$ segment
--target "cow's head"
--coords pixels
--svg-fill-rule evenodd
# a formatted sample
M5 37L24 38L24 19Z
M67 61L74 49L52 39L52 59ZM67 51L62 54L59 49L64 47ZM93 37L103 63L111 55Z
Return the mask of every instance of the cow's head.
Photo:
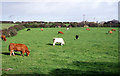
M27 51L26 53L28 57L30 53L30 52L31 51Z

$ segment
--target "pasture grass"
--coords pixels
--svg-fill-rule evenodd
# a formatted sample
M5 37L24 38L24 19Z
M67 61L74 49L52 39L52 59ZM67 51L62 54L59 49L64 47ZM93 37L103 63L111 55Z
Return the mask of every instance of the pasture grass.
M6 23L0 23L0 29L7 29L11 26L18 25L18 24Z
M76 74L117 74L118 72L118 33L118 28L115 28L117 31L113 31L113 33L111 34L106 34L108 31L112 29L112 28L89 28L91 29L90 31L84 30L87 28L70 28L70 30L66 31L66 28L44 28L44 31L41 31L40 28L31 28L31 31L25 31L28 29L24 29L20 31L19 31L17 35L13 37L7 38L7 40L6 42L2 41L2 52L0 55L2 55L2 68L13 68L13 70L7 71L2 71L3 74L31 74L35 75L42 74L52 75L53 76L61 74L69 75ZM16 54L16 56L9 56L9 49L8 47L10 43L21 43L27 45L30 51L30 55L29 57L25 56L24 57L20 56L20 52L15 52ZM65 45L63 46L58 45L52 46L54 37L61 37L64 39L65 43ZM64 33L64 35L60 34L57 34L58 31L63 31ZM75 36L76 34L79 35L79 39L77 40L75 40Z

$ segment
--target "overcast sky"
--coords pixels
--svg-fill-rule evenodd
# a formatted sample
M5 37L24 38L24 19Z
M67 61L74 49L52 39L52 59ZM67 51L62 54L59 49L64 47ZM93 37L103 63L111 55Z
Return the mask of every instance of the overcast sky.
M24 0L18 1L14 0L8 1L9 0L4 0L0 3L2 3L2 20L20 21L53 21L61 21L65 22L67 21L72 22L76 21L75 22L83 21L83 14L84 16L84 20L91 21L107 21L115 19L119 20L118 19L118 1L120 0L111 0L113 1L105 0L35 0L37 1L33 0L29 1L30 0Z

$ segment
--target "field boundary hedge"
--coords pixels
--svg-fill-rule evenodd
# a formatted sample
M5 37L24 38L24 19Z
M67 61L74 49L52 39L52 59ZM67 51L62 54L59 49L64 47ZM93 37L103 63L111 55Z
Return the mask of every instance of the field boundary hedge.
M17 35L17 31L21 30L25 28L51 28L55 27L53 28L60 27L58 28L63 27L84 27L86 25L89 27L119 27L120 25L120 23L115 22L117 23L111 23L109 22L102 24L91 22L84 22L86 23L82 22L78 23L79 22L21 22L23 23L18 23L18 25L16 25L12 26L7 29L0 30L0 33L6 36L7 37L11 37ZM14 23L11 21L9 22L9 21L6 23ZM4 20L3 23L5 23Z
M2 34L6 36L7 37L11 37L17 35L17 31L21 30L25 28L26 27L21 24L18 25L15 25L10 27L7 29L0 30L0 34Z

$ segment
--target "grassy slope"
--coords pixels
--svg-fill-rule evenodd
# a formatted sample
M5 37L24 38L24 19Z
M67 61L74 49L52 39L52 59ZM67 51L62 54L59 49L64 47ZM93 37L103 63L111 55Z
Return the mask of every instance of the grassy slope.
M64 74L68 73L71 74L92 73L116 73L118 69L117 66L118 68L117 62L118 64L118 33L117 31L110 35L111 34L105 34L107 31L111 29L112 28L91 28L91 31L84 30L86 29L84 28L71 28L70 30L66 31L65 32L65 28L45 28L41 33L40 28L35 28L30 31L26 31L26 29L22 30L18 32L17 36L9 38L7 38L7 42L3 42L2 40L2 49L3 47L2 54L2 64L3 68L13 68L13 70L6 72L7 71L3 71L3 74L49 74L63 73ZM29 57L23 57L19 55L13 56L11 56L10 58L8 49L9 43L22 43L27 45L31 52ZM65 46L61 46L57 45L53 47L52 45L53 41L53 37L62 37L65 41ZM57 32L57 31L62 31L66 34L62 35L58 35ZM79 40L74 40L77 33L80 37ZM16 54L21 54L18 52L16 52ZM117 28L114 29L118 30Z
M3 23L1 24L0 22L0 27L3 27L1 28L0 29L6 29L10 27L10 26L19 25L17 24L13 24L7 23Z

